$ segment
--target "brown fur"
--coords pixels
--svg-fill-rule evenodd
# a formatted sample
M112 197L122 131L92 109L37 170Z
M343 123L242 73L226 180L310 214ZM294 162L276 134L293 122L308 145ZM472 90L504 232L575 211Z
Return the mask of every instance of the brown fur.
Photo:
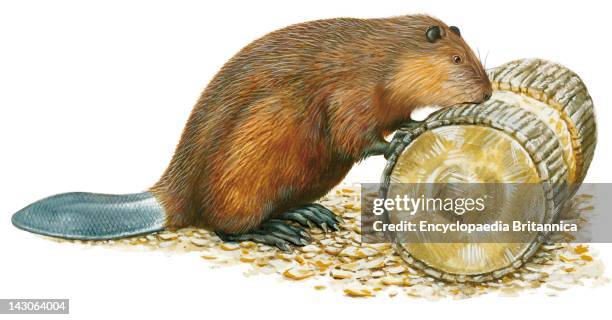
M354 163L362 159L366 150L409 118L414 109L428 105L450 106L459 103L480 101L491 88L482 66L464 41L438 19L419 15L380 19L330 19L297 24L271 33L251 43L227 62L207 87L192 112L170 165L160 180L151 190L166 210L166 227L198 226L229 233L240 233L254 229L267 219L296 206L314 201L325 194L343 179ZM439 25L445 32L445 36L435 43L428 43L424 30L433 25ZM459 66L452 62L452 55L461 55L465 62Z

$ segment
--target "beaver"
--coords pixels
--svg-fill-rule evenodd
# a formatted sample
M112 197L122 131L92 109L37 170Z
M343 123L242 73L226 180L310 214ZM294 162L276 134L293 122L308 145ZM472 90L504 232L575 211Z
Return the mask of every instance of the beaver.
M158 181L148 192L130 195L102 195L86 193L63 194L41 200L23 209L12 217L17 227L34 232L67 238L106 239L155 231L164 228L200 227L215 231L221 239L228 241L252 240L287 250L293 245L301 246L311 241L306 227L338 230L340 221L330 210L313 202L327 193L342 180L354 164L369 156L383 155L390 149L385 137L410 119L411 111L426 106L448 107L459 104L483 102L491 96L492 88L482 64L464 40L458 28L426 15L406 15L396 17L372 19L340 18L313 21L292 25L265 35L243 48L224 65L204 90L192 111L169 166Z

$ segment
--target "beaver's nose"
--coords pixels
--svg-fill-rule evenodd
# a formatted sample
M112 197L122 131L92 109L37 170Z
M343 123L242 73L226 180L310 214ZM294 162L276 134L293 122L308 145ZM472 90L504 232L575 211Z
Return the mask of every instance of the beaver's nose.
M483 96L483 102L484 102L491 98L491 94L492 96L491 92L485 92Z

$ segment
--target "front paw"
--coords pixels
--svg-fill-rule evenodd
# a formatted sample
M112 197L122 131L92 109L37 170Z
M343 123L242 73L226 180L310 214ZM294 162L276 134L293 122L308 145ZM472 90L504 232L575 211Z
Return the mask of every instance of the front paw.
M406 131L405 131L400 130L396 131L391 141L388 145L387 148L383 154L384 158L388 160L393 154L397 148L403 141L404 136L407 134Z
M409 131L422 125L425 121L420 121L410 120L401 126L395 133L392 139L383 155L388 160L393 154L400 144L404 143L404 138L408 133Z

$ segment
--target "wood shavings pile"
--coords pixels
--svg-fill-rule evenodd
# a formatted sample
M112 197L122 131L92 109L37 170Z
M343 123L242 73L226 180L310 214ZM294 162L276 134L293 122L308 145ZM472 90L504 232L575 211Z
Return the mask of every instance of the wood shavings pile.
M359 186L342 185L332 191L319 202L329 208L345 220L342 231L326 233L319 229L311 229L312 243L303 247L296 247L292 253L287 253L270 246L250 242L234 243L224 243L213 233L204 229L189 228L118 240L94 241L69 241L76 243L117 247L128 247L138 250L163 250L170 253L195 253L212 266L218 267L226 265L245 264L249 266L246 275L273 274L288 281L301 282L317 290L335 290L351 297L405 296L430 299L451 298L466 298L492 293L508 296L514 296L526 291L542 290L545 294L553 296L574 286L580 285L597 286L609 281L604 276L604 265L590 246L585 245L561 243L543 246L530 262L518 271L496 281L478 284L468 283L450 283L433 279L407 265L394 251L390 244L362 244L360 240L360 209ZM589 196L576 196L574 205L570 206L575 216L581 216L579 210L589 211Z

